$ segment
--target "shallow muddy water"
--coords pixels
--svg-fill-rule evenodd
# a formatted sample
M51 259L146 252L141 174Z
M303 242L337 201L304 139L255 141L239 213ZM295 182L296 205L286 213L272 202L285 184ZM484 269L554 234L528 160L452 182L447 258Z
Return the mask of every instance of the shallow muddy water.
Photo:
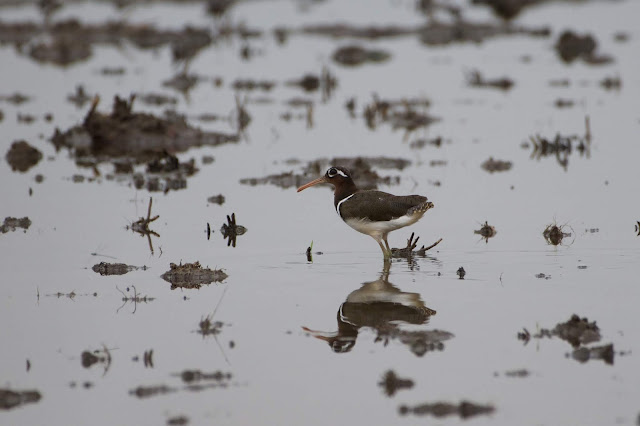
M427 17L410 1L347 2L239 1L218 17L206 13L206 2L155 3L117 8L108 2L66 3L45 20L33 3L0 2L0 127L4 154L0 167L0 324L0 424L261 424L437 424L554 425L636 424L640 415L639 322L640 200L638 196L640 58L639 1L551 1L525 8L507 25L486 6L453 1L464 21L456 22L446 7ZM356 166L362 182L394 194L425 194L435 205L418 223L390 234L390 245L402 249L413 231L420 239L417 248L444 238L434 249L386 264L374 240L347 227L336 215L330 187L318 186L296 194L296 187L321 175L333 158ZM598 46L567 64L555 49L565 29L596 41ZM66 40L60 58L70 63L38 62L56 37ZM194 77L186 93L163 84L183 71ZM336 50L354 45L347 62L364 60L359 66L335 62ZM223 144L203 144L199 130L231 138ZM67 100L81 84L88 97L81 107ZM148 93L166 96L166 104L149 103ZM83 41L77 61L69 38ZM56 128L69 144L54 147ZM9 24L32 23L26 35ZM117 151L126 142L149 149ZM115 95L125 100L112 110ZM451 43L446 34L464 38ZM59 24L73 18L81 24Z

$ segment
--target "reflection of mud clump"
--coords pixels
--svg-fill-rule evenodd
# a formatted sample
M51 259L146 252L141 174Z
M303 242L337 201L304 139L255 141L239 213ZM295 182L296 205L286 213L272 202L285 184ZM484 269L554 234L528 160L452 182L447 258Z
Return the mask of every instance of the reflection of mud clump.
M173 116L166 118L159 118L150 114L132 112L134 96L127 100L115 96L112 113L108 115L95 111L99 100L96 98L82 125L74 127L63 133L57 130L51 140L56 147L67 147L73 150L76 157L94 157L98 162L105 158L132 157L141 162L155 159L158 153L181 152L195 146L213 146L238 141L238 136L212 132L206 132L190 127L181 116Z
M430 106L430 102L427 98L408 99L392 100L378 99L375 95L373 101L369 104L365 106L363 114L367 125L371 130L375 130L379 123L390 123L393 130L400 129L404 129L409 133L419 128L428 126L439 120L417 109L424 109Z
M41 398L40 392L34 390L28 391L15 391L8 389L0 389L0 409L5 410L9 410L18 406L29 403L34 403L38 402Z
M387 342L391 339L397 339L403 344L408 346L410 351L415 355L419 357L423 356L428 352L442 351L445 349L444 342L454 337L452 333L442 330L434 330L414 331L400 330L396 328L388 330L380 330L378 335L375 340ZM436 314L432 309L430 315Z
M584 363L592 359L594 360L601 359L608 365L613 365L614 361L615 353L614 348L612 343L607 345L599 346L589 348L585 347L580 347L574 350L571 355L572 358L582 363Z
M565 63L570 63L579 58L590 64L602 64L611 62L613 58L602 55L599 56L595 54L597 43L595 39L590 35L579 36L571 31L564 31L560 36L555 46L556 50L558 54Z
M385 51L377 49L367 49L353 45L340 48L334 52L333 57L334 61L342 65L349 66L357 66L367 62L378 63L387 61L390 57L389 53Z
M402 415L413 414L418 416L427 415L432 415L435 417L443 417L453 415L457 415L464 419L478 415L485 414L492 414L496 409L490 405L481 405L466 401L463 401L459 404L454 404L442 402L431 403L427 403L410 407L405 405L399 406L399 413Z
M25 172L37 164L42 158L42 153L37 148L33 147L23 140L13 142L5 157L13 171Z
M491 157L481 164L481 167L486 171L490 173L506 171L510 170L512 167L512 163L509 161L499 160L495 160Z
M183 382L187 384L192 384L196 382L205 381L215 381L223 383L223 382L228 381L232 378L232 373L225 373L221 371L216 371L212 373L206 373L199 370L185 370L179 374Z
M181 288L192 289L199 289L202 285L214 282L221 282L229 276L221 270L212 270L208 268L202 268L199 262L197 262L177 265L173 263L170 264L170 270L164 273L161 277L166 281L171 283L171 289Z
M12 217L6 217L3 224L0 227L0 233L6 233L11 231L15 231L18 228L23 228L25 233L30 226L32 222L28 217L24 217L19 219Z
M139 269L138 267L121 263L111 263L101 262L93 266L92 270L97 273L104 276L107 275L123 275L131 271Z
M404 379L397 376L394 371L390 370L384 374L382 381L377 384L382 387L383 387L384 391L387 396L392 397L398 390L407 389L411 389L414 385L413 380L409 379Z
M247 232L247 228L241 225L237 225L236 220L235 213L232 213L231 217L227 214L227 224L223 223L223 224L220 230L222 234L223 238L228 239L228 246L236 247L236 242L237 236L243 235Z
M570 237L572 233L567 233L563 232L564 227L556 224L552 224L547 226L543 232L543 236L549 245L553 245L555 246L560 245L565 237Z

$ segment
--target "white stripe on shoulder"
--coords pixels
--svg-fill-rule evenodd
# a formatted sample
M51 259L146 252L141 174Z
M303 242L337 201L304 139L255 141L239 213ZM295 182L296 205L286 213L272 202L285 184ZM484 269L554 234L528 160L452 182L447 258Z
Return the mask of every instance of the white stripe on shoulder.
M341 204L349 199L354 195L356 194L352 194L347 197L346 197L337 203L336 210L338 214L338 215L342 216L340 214L340 210Z

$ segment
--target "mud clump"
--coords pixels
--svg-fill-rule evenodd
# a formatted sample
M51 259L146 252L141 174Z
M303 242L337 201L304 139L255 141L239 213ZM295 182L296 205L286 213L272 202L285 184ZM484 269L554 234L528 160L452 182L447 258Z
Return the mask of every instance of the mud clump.
M512 168L512 162L508 161L500 160L496 160L492 157L491 157L481 164L482 169L490 173L507 171Z
M597 45L595 38L588 34L582 36L570 31L564 31L560 36L555 46L556 51L562 60L566 63L570 63L579 58L590 64L605 64L614 61L611 57L604 55L598 55L595 53Z
M411 260L412 256L418 256L425 257L427 251L436 246L442 241L442 237L434 243L427 247L423 245L420 249L416 250L417 244L420 237L419 236L414 240L414 234L413 232L407 241L407 245L403 248L391 248L391 256L394 258L403 258ZM427 208L433 208L433 203L429 203L430 206Z
M28 217L18 218L10 217L6 217L2 225L0 225L0 233L6 233L15 231L18 228L23 228L25 233L30 226L32 222Z
M463 401L457 404L442 402L420 404L413 407L403 405L399 407L399 414L405 416L403 415L413 414L418 416L431 415L435 417L444 417L453 415L457 415L464 419L479 415L492 414L496 409L491 405L481 405L466 401Z
M496 228L490 225L485 220L485 224L478 230L474 230L474 234L480 235L485 241L487 244L489 239L494 237L497 233Z
M65 147L71 149L77 159L92 158L97 162L120 157L134 158L138 163L155 160L159 154L182 152L192 147L212 146L239 141L237 135L212 132L204 132L196 128L190 127L182 117L174 115L167 118L160 118L150 114L132 112L135 95L126 100L116 96L114 102L111 114L103 114L96 111L99 99L95 98L91 107L82 124L61 133L57 128L51 140L56 148Z
M123 275L129 272L134 271L140 269L146 269L146 267L138 267L121 263L114 263L100 262L92 267L93 271L103 276L110 275Z
M337 49L332 56L334 61L345 66L358 66L367 63L378 63L385 62L390 59L391 55L386 51L378 49L366 49L360 46L353 45L342 47Z
M564 232L564 225L559 226L556 224L549 224L543 232L543 236L547 243L547 244L556 246L560 245L565 237L571 237L571 233Z
M397 391L405 389L411 389L414 385L413 380L409 379L404 379L397 376L394 371L390 370L384 374L381 382L377 384L383 388L385 394L390 397L394 396Z
M142 399L143 398L176 392L177 389L169 387L165 385L157 385L155 386L139 386L129 392L130 395L135 396Z
M223 203L224 205L225 199L224 195L220 194L217 195L208 197L207 200L208 203L222 205Z
M16 391L9 389L0 389L0 410L9 410L24 404L35 403L39 402L41 398L40 392L36 390L20 391Z
M568 342L574 347L599 341L601 337L599 329L595 321L589 322L587 318L581 318L577 315L574 314L567 322L557 324L550 333Z
M197 262L177 265L173 263L170 264L170 270L165 273L160 277L171 284L171 289L181 288L188 289L199 289L202 285L209 284L213 282L221 282L229 276L221 270L212 270L208 268L204 268Z
M36 165L41 160L43 155L37 148L33 147L23 140L13 142L5 157L6 160L14 171L25 172Z
M427 98L404 99L395 100L393 99L381 99L375 96L372 102L364 106L363 114L367 127L374 131L380 123L389 123L394 130L400 129L404 129L408 134L419 128L426 127L439 120L427 114L423 110L430 106L430 102Z

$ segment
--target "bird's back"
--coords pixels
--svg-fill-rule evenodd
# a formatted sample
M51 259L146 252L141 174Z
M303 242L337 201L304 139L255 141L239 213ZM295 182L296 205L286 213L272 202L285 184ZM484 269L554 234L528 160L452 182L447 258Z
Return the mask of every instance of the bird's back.
M424 196L416 195L397 196L385 192L374 190L363 190L355 193L347 200L340 205L339 213L343 219L354 218L371 220L372 221L387 221L407 215L411 215L417 213L423 213L433 206Z

